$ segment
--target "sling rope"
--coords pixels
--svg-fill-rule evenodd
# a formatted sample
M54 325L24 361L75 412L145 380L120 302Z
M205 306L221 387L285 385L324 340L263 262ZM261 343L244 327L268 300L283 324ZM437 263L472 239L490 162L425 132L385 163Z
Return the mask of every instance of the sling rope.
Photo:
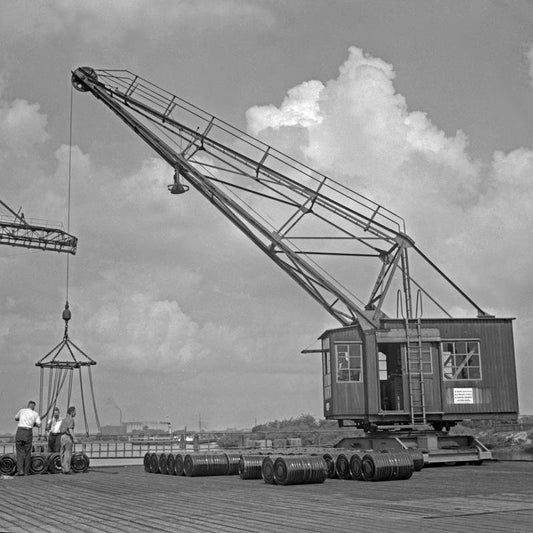
M78 369L81 402L86 435L89 435L89 429L83 383L82 367L88 367L90 389L98 431L101 434L101 428L96 406L92 376L90 366L97 363L92 359L70 340L68 334L68 323L71 318L69 302L70 268L70 257L67 253L66 262L66 282L65 289L66 299L62 317L65 322L64 334L62 341L46 354L36 365L41 367L39 404L42 408L44 397L44 369L48 368L49 372L48 387L48 393L46 399L46 411L40 416L44 419L53 411L57 404L62 390L67 384L66 399L67 409L70 405L73 398L74 368ZM69 132L68 173L67 208L67 232L70 233L71 217L72 154L73 122L73 88L71 85L70 98ZM62 351L70 354L68 360L62 360L58 357ZM78 358L73 348L86 359Z

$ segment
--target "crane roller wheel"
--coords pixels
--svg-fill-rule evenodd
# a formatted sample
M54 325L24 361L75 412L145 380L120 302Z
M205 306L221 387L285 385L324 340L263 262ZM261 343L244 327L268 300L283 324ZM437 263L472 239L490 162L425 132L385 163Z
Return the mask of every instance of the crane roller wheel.
M95 81L97 80L97 75L94 69L90 67L79 67L76 71L72 73L72 79L71 77L72 84L77 91L84 92L88 92L88 89L84 82L80 79L79 75L81 74L85 75L89 77Z

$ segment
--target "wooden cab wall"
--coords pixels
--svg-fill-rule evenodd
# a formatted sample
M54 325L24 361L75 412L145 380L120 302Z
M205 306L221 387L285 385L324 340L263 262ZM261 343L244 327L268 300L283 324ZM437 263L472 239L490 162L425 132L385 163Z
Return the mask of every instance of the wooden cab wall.
M364 417L368 411L367 404L368 388L367 383L376 382L367 374L372 373L373 360L372 353L373 349L372 345L369 346L363 330L357 325L327 331L322 337L323 396L324 404L324 414L326 418L345 419Z
M422 365L427 419L431 421L451 421L472 418L487 419L499 416L515 417L518 413L518 403L512 323L512 318L475 318L471 319L421 319L421 337L423 349ZM357 324L327 331L321 336L322 350L324 416L331 419L393 423L404 423L408 421L410 408L409 385L407 376L405 324L403 320L382 319L378 329L364 330Z

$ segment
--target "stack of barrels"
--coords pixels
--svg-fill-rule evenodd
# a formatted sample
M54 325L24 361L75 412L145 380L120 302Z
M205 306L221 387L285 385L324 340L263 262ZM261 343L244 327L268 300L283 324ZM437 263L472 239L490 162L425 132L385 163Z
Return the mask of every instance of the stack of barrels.
M229 475L234 475L238 474L240 454L221 453L211 454L206 454L196 453L190 454L174 453L155 453L147 452L144 456L143 462L145 471L151 473L159 473L163 474L193 477L200 476Z
M419 449L406 449L406 450L379 452L358 450L328 453L323 456L327 465L327 478L336 478L344 480L378 481L404 480L411 478L413 472L421 470L424 465L424 455Z
M49 473L54 474L62 472L60 453L32 453L30 465L30 473L35 475ZM0 475L11 476L17 472L16 458L16 454L5 454L0 457ZM80 473L87 472L90 462L89 458L84 452L77 452L72 455L71 464L71 468L74 473Z
M189 476L187 477L225 475L239 475L241 479L263 479L266 483L283 485L317 483L323 483L327 476L327 468L325 460L319 455L256 455L223 453L205 454L200 453L180 454L153 453L147 452L143 460L145 472Z
M424 457L421 451L417 449L381 452L354 450L338 450L322 454L287 454L281 455L222 453L155 453L147 452L143 458L145 472L192 477L200 476L239 475L242 480L261 479L268 484L284 485L322 483L328 478L336 478L346 480L381 481L409 479L415 471L421 470L424 464Z

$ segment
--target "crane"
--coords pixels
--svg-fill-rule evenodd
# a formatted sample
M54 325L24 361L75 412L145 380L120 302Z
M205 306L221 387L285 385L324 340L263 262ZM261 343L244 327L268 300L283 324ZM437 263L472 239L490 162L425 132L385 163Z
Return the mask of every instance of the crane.
M171 194L180 195L193 188L206 198L343 326L358 323L370 330L378 327L386 298L393 292L393 279L399 285L397 306L409 320L417 313L412 304L414 287L447 316L452 316L410 273L408 252L412 251L475 309L479 317L490 316L420 250L405 229L405 222L400 216L369 198L314 170L181 98L126 70L99 70L84 66L72 71L72 84L79 92L90 92L112 111L162 158L168 163L173 171L173 181L168 187ZM359 297L353 283L356 278L355 261L372 260L378 262L377 273L368 297Z
M27 220L22 213L17 213L4 202L0 199L0 244L26 248L69 253L75 255L77 248L77 238L64 231L61 227L54 227L49 224L45 224L31 220Z
M46 251L53 251L76 255L78 238L63 230L59 225L55 227L47 223L42 223L26 218L22 212L16 212L0 199L0 244ZM66 377L64 370L65 366L67 371L77 367L81 371L81 366L97 364L68 339L67 326L70 317L70 312L67 301L63 316L65 323L65 332L63 341L36 364L41 367L41 387L39 407L43 406L43 371L44 367L50 368L51 376L55 372L56 379L53 386L55 395L52 400L54 407L61 387ZM59 361L57 357L65 345L75 362L70 364ZM48 403L49 407L52 395L52 380L51 378ZM82 354L83 358L77 358L71 346ZM71 390L72 372L70 372L69 390ZM46 416L51 409L48 407L42 414ZM53 359L49 358L53 353ZM85 404L83 410L85 415Z
M368 439L344 439L340 446L379 449L384 438L392 446L428 448L433 462L452 461L442 450L458 444L457 436L451 445L441 432L465 418L515 417L519 411L511 318L497 318L487 313L424 253L406 231L404 218L379 203L277 150L176 95L127 70L106 70L83 66L71 71L73 89L91 93L116 115L169 165L174 178L167 188L172 195L181 195L194 188L341 324L320 335L321 348L302 353L320 352L322 360L324 415L329 419L368 430ZM442 303L422 285L435 277L452 296L458 296L476 312L475 318L454 318ZM481 461L491 453L472 437L464 438L453 461ZM422 299L442 317L423 318ZM401 435L386 430L391 426L409 426ZM396 294L396 317L387 315ZM420 267L415 278L410 270ZM372 440L377 429L379 441ZM376 263L374 271L367 266Z

